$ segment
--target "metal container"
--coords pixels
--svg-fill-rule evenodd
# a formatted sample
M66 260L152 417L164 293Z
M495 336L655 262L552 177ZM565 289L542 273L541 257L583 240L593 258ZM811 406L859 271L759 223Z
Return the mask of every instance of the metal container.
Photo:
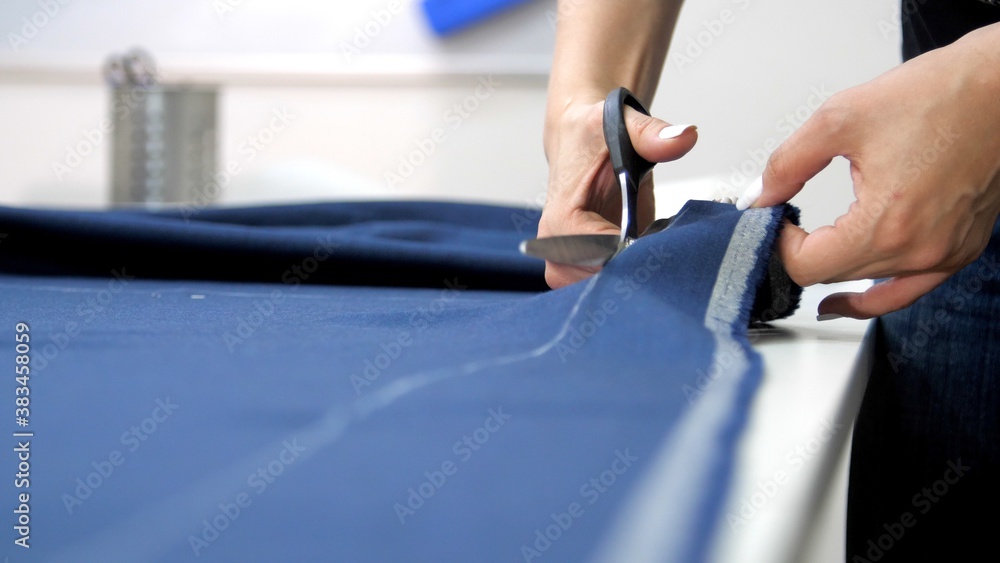
M155 207L162 204L209 203L215 193L208 189L216 172L217 154L217 117L218 93L215 87L177 84L158 84L151 59L143 51L133 50L122 58L112 57L105 68L105 75L112 88L112 204L138 204Z

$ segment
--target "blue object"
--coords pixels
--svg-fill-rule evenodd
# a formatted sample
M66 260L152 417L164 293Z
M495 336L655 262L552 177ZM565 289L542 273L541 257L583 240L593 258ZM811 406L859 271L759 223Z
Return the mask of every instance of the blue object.
M10 371L0 401L9 406L7 427L32 436L3 438L6 451L29 449L30 485L15 486L16 461L10 453L0 463L9 476L0 492L9 509L3 539L10 546L20 533L12 526L17 493L29 494L31 556L40 560L107 561L632 561L642 551L675 562L704 561L717 530L729 531L720 514L748 410L761 378L761 361L745 339L749 313L785 211L778 207L738 212L730 205L692 201L668 230L636 240L596 277L557 291L531 292L541 281L540 263L517 253L519 209L422 203L340 204L204 211L185 218L183 213L82 212L0 209L0 344L0 364ZM15 390L16 335L29 334L30 396ZM28 396L25 426L14 426L15 397Z
M456 32L480 22L497 13L527 2L528 0L423 0L422 5L429 23L434 32L442 36Z

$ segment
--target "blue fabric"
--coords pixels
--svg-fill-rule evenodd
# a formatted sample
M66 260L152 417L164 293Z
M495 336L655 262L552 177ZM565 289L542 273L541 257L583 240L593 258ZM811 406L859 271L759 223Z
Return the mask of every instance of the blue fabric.
M667 231L639 240L590 280L553 292L515 292L538 285L540 265L517 254L516 209L434 204L347 204L202 212L189 222L179 214L131 212L85 213L0 209L0 335L0 365L15 367L17 326L31 338L28 425L14 426L15 381L0 386L0 403L9 407L8 427L33 436L5 438L6 450L30 450L30 485L14 487L15 461L5 460L6 552L33 560L112 561L531 561L638 560L642 551L664 561L703 561L713 539L751 397L761 380L761 361L745 340L749 312L785 212L779 208L738 212L730 205L692 201ZM30 493L30 552L14 545L15 493ZM339 242L307 280L281 282L283 274L325 245L328 236ZM641 534L637 522L656 522L655 534ZM313 284L317 281L348 284L373 279L377 286Z
M3 242L0 254L0 271L28 274L105 276L127 264L130 274L141 278L258 281L296 285L306 283L440 287L445 278L459 276L465 285L479 289L544 290L543 264L522 258L516 250L530 219L524 209L428 202L365 202L226 209L181 210L170 212L115 211L102 213L0 208L0 232L17 233Z

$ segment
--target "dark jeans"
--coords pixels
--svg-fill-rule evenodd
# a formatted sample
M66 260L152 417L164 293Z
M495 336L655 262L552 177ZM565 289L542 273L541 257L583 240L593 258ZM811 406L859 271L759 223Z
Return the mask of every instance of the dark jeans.
M849 491L847 553L848 562L978 561L977 551L995 557L1000 503L1000 349L1000 221L984 255L909 308L878 319L875 367L864 397L854 434Z

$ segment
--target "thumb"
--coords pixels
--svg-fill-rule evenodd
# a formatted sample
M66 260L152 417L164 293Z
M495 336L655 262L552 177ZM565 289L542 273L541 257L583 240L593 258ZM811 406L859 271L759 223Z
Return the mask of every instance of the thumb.
M667 162L681 158L693 148L697 140L697 127L693 125L672 125L662 120L641 113L630 107L626 106L625 119L630 138L637 153L647 160L654 163Z
M787 202L801 190L805 183L825 168L840 152L836 137L830 134L830 128L818 112L811 117L770 155L761 179L753 183L739 199L737 207L743 209L750 207L766 207Z

